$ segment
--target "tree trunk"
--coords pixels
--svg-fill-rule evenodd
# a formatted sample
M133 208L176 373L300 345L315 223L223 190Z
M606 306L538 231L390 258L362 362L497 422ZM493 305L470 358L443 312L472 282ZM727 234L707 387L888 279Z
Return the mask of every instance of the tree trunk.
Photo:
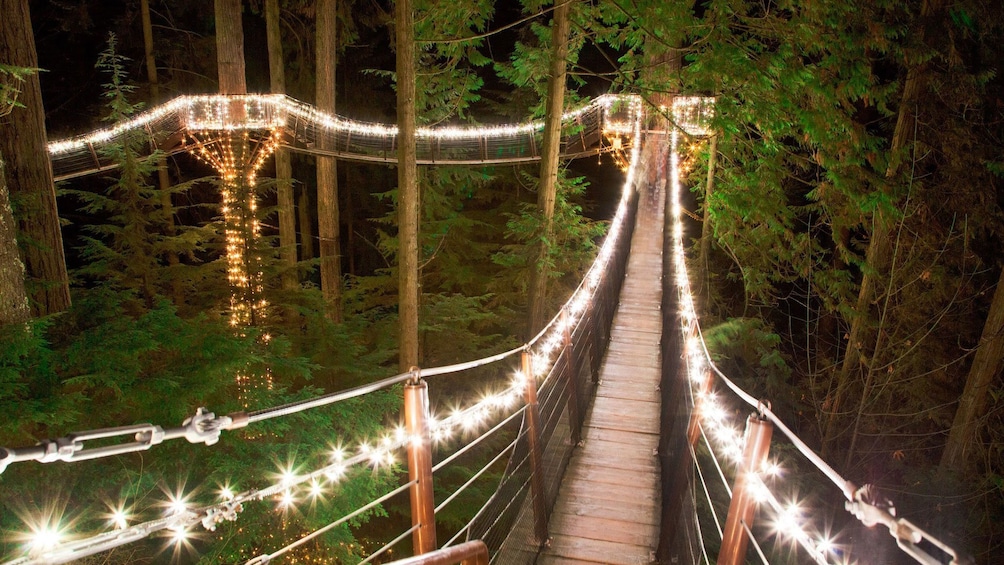
M712 134L710 138L708 169L703 208L703 216L699 254L699 283L698 294L702 297L705 313L707 311L710 300L710 282L709 259L713 234L710 216L710 209L709 205L714 189L714 181L716 172L718 147L718 134Z
M843 403L853 381L853 375L856 368L868 368L880 352L865 345L875 339L868 331L871 306L877 299L877 280L886 275L892 254L892 236L893 222L880 208L873 216L873 224L865 257L867 267L863 274L858 296L849 322L850 326L843 362L834 379L833 393L822 441L822 453L826 455L844 427L839 425ZM916 120L916 105L924 83L926 64L922 63L911 66L907 73L889 153L891 157L885 176L890 185L900 171L901 155ZM919 18L923 21L940 12L944 0L924 0ZM924 30L922 26L920 41L924 43Z
M563 112L566 81L568 46L570 31L570 14L572 0L562 0L555 8L551 32L551 53L545 121L537 205L543 222L536 263L531 266L531 277L529 293L529 316L527 336L531 337L539 331L547 320L547 306L546 295L549 272L549 257L553 228L552 224L557 193L557 177L561 136L561 121Z
M149 4L149 0L141 0L141 15L144 43L145 61L150 92L150 99L153 105L163 102L160 97L158 72L154 55L154 49L152 23ZM161 206L164 217L163 229L166 236L172 238L176 236L172 197L170 190L171 185L167 165L167 157L161 157L157 161L158 188L161 194ZM180 286L176 280L172 278L171 285L171 292L174 302L180 304L184 299L184 295ZM167 251L166 256L169 266L173 267L179 264L179 258L177 253L173 251Z
M418 335L418 308L419 304L418 259L419 197L416 156L416 83L413 9L411 0L397 0L395 4L396 38L397 110L398 130L398 209L399 247L398 258L399 280L399 366L402 371L406 371L419 362Z
M23 323L29 319L31 314L25 288L25 269L18 252L15 226L4 176L4 163L0 157L0 290L0 326L16 323Z
M27 274L25 285L31 301L32 315L41 316L62 311L70 307L70 295L51 166L48 156L43 104L37 73L33 73L22 82L18 102L22 105L0 121L0 156L6 159L6 179L7 190L16 212L17 236ZM35 69L38 65L27 0L0 0L0 61L11 66Z
M281 277L282 288L287 291L296 289L299 285L295 269L297 260L296 241L296 222L290 153L280 146L275 152L279 233L279 249L282 272ZM285 94L284 60L280 29L280 14L278 0L266 0L265 5L271 93L276 94Z
M214 0L219 88L220 94L247 94L245 71L241 0Z
M974 452L973 447L976 442L981 420L985 413L989 389L995 377L999 374L1004 356L1004 270L1002 270L982 333L979 346L968 374L949 435L948 441L940 462L940 470L962 472L966 470Z
M297 212L300 229L300 247L302 260L307 261L315 258L314 245L314 233L312 217L310 212L311 208L310 193L307 187L303 186L299 193L299 203L297 208Z
M325 301L326 317L339 324L342 320L341 289L340 230L337 173L337 162L334 157L317 156L317 195L321 285ZM316 40L317 59L316 80L316 106L321 111L331 114L335 112L336 94L335 90L336 52L337 0L321 0L317 3ZM322 139L319 143L319 149L327 149Z

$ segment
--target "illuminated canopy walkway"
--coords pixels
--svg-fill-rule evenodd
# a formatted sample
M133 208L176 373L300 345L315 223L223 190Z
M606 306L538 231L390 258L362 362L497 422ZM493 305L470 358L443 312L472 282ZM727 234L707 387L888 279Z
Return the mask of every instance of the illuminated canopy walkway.
M206 147L219 143L219 133L240 131L248 132L294 151L364 162L397 163L397 126L363 122L321 112L311 106L282 95L215 96L182 96L147 111L126 122L82 136L50 143L49 148L55 179L64 180L114 168L116 163L105 150L109 145L122 142L128 136L141 133L147 142L143 148L147 153L159 150L169 155L187 151L199 153ZM419 164L505 164L540 160L542 121L514 125L419 128L417 135L417 159ZM631 113L638 103L637 97L606 95L565 114L560 153L567 158L581 157L620 148L619 137L630 133Z
M364 559L388 561L387 551L411 538L413 551L422 555L406 563L569 563L647 563L657 546L678 563L746 563L748 545L750 561L769 563L770 543L781 556L797 550L795 562L846 564L873 547L856 547L830 527L831 513L819 519L814 508L796 500L796 488L780 471L791 466L815 473L825 488L811 494L817 500L841 498L847 511L842 521L884 528L904 554L923 564L967 562L950 547L895 512L871 487L857 488L820 458L770 410L768 403L748 395L713 365L703 340L686 271L678 137L705 133L702 125L650 134L642 151L640 112L634 112L628 128L631 161L618 210L593 264L560 311L533 339L513 350L451 366L418 369L352 389L284 405L219 416L201 408L177 428L146 423L72 434L27 447L0 448L0 472L14 464L74 462L155 449L163 442L185 438L193 449L209 449L225 433L403 384L403 425L343 450L320 446L310 463L276 477L272 469L259 470L268 486L209 498L210 487L193 489L191 499L179 496L166 512L154 508L113 516L114 525L103 531L72 532L57 520L36 528L20 554L2 557L8 565L65 563L157 535L177 544L198 531L238 527L245 514L292 506L299 497L322 496L356 469L388 469L393 461L407 459L408 472L373 500L283 546L264 547L247 564L277 562L397 496L410 495L413 523ZM444 414L431 411L427 382L444 374L461 374L484 383L485 393ZM490 481L488 498L479 508L467 509L469 522L437 540L436 516L476 481ZM449 467L474 454L484 463L468 480L437 500L432 487ZM125 131L115 130L53 147L53 155L86 153ZM668 492L660 494L655 446L669 443L682 449L662 474L675 477ZM258 115L269 132L292 119L269 106L240 108L246 120ZM669 391L677 410L668 421L657 407ZM663 239L663 190L670 200L669 237ZM682 342L682 355L661 357L667 342ZM788 461L767 455L781 442ZM167 120L182 114L176 108L162 111ZM86 159L67 170L85 171ZM675 123L688 124L677 110ZM669 515L672 529L658 519ZM665 252L669 269L660 266Z

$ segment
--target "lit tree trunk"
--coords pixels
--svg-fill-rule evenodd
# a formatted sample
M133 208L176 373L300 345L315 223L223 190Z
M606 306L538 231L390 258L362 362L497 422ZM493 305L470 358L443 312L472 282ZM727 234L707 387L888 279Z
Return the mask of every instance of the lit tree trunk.
M975 444L980 426L980 419L984 416L990 387L995 377L999 374L1004 356L1004 270L1002 270L982 333L979 346L970 368L949 435L948 441L940 462L941 470L965 471L973 453L972 448Z
M291 164L289 152L280 147L275 153L279 234L280 257L282 268L281 282L283 290L293 290L299 286L295 270L297 260L295 224L296 224ZM285 94L284 61L280 29L280 16L278 0L266 0L265 6L271 90L273 94Z
M529 293L530 309L529 316L528 337L539 331L547 319L546 296L549 266L550 242L552 238L554 212L557 193L557 179L561 134L561 120L563 112L567 67L566 63L570 30L570 13L572 0L558 0L558 4L554 11L551 33L551 49L545 122L537 206L543 222L536 264L531 265L531 277Z
M0 157L0 289L4 289L0 293L0 326L27 321L30 317L30 311L25 290L25 269L18 252L15 226L4 176L4 163Z
M325 301L326 317L339 324L342 320L341 295L340 234L337 171L337 163L334 157L317 156L317 195L321 285ZM316 105L319 110L333 114L335 110L336 95L335 88L336 52L337 0L319 0L317 4L316 21L317 64L316 75ZM318 143L321 150L326 148L323 140Z
M22 82L18 102L24 105L0 122L0 156L6 159L5 179L9 197L17 209L16 223L23 261L27 272L26 288L30 296L33 315L41 316L62 311L70 306L70 296L51 165L48 154L43 106L38 75L33 73ZM38 65L27 0L0 0L0 63L34 70Z
M141 16L144 42L145 60L150 91L150 99L153 104L158 104L162 101L160 97L158 72L154 55L154 49L152 23L150 11L149 0L141 0ZM169 237L174 237L176 233L172 199L170 191L170 182L166 157L161 157L157 163L158 185L161 195L161 206L164 217L164 232ZM172 280L171 290L175 304L183 301L183 294L180 287ZM166 254L169 265L173 267L179 264L179 258L177 253L169 250Z
M398 213L399 245L398 258L399 280L399 365L402 372L418 364L419 357L418 338L418 310L419 302L418 265L419 192L417 178L416 147L416 83L413 9L411 0L397 0L395 4L396 38L397 110L398 130Z
M215 15L219 92L223 94L247 94L245 71L241 0L215 0Z
M833 442L840 434L840 418L844 400L853 381L852 377L858 367L867 371L879 352L880 347L868 348L864 342L882 338L868 335L871 305L877 298L877 282L886 274L892 255L892 232L894 224L880 208L873 216L871 233L865 257L867 267L863 273L858 295L850 322L844 359L834 381L834 389L823 437L822 450L824 456L833 446ZM887 181L893 182L900 169L902 152L915 124L917 101L924 83L925 64L915 64L908 70L889 153L891 157L885 176ZM925 0L919 17L922 22L940 11L943 0ZM922 27L920 42L924 40Z

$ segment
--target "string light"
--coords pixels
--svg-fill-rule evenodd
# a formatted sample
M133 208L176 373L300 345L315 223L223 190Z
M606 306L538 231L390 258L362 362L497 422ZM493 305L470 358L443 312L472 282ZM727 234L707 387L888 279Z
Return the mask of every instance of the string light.
M129 515L122 504L117 507L112 507L109 516L108 514L109 523L117 529L125 529L128 525Z
M678 292L682 335L684 339L686 364L695 399L695 411L700 419L701 424L718 445L718 449L737 465L742 457L743 435L733 423L730 414L710 385L711 373L708 369L710 360L700 334L694 298L691 291L684 249L680 176L690 169L681 163L678 150L679 132L675 128L671 133L670 182L673 228L673 261L676 273L675 280ZM767 502L774 511L773 527L775 532L799 543L818 564L826 564L833 547L832 540L824 536L812 536L807 532L808 520L801 506L794 502L782 507L763 478L781 478L781 468L777 461L766 463L758 472L750 473L750 487L756 500L761 503ZM682 99L673 106L675 123L688 126L685 131L693 135L705 135L709 132L704 125L709 111L706 99Z
M30 547L32 553L41 553L55 548L60 542L62 538L62 534L57 527L46 524L40 527L33 532L31 540Z

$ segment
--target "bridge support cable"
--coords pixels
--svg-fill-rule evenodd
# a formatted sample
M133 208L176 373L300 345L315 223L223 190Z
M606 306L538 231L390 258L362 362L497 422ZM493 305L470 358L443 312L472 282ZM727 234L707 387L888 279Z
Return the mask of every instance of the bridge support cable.
M690 451L697 475L701 482L710 513L717 531L719 540L724 539L724 532L721 521L714 507L714 500L710 492L707 481L705 478L703 470L699 463L695 448L691 446ZM700 522L697 521L698 531L702 531L700 527Z

